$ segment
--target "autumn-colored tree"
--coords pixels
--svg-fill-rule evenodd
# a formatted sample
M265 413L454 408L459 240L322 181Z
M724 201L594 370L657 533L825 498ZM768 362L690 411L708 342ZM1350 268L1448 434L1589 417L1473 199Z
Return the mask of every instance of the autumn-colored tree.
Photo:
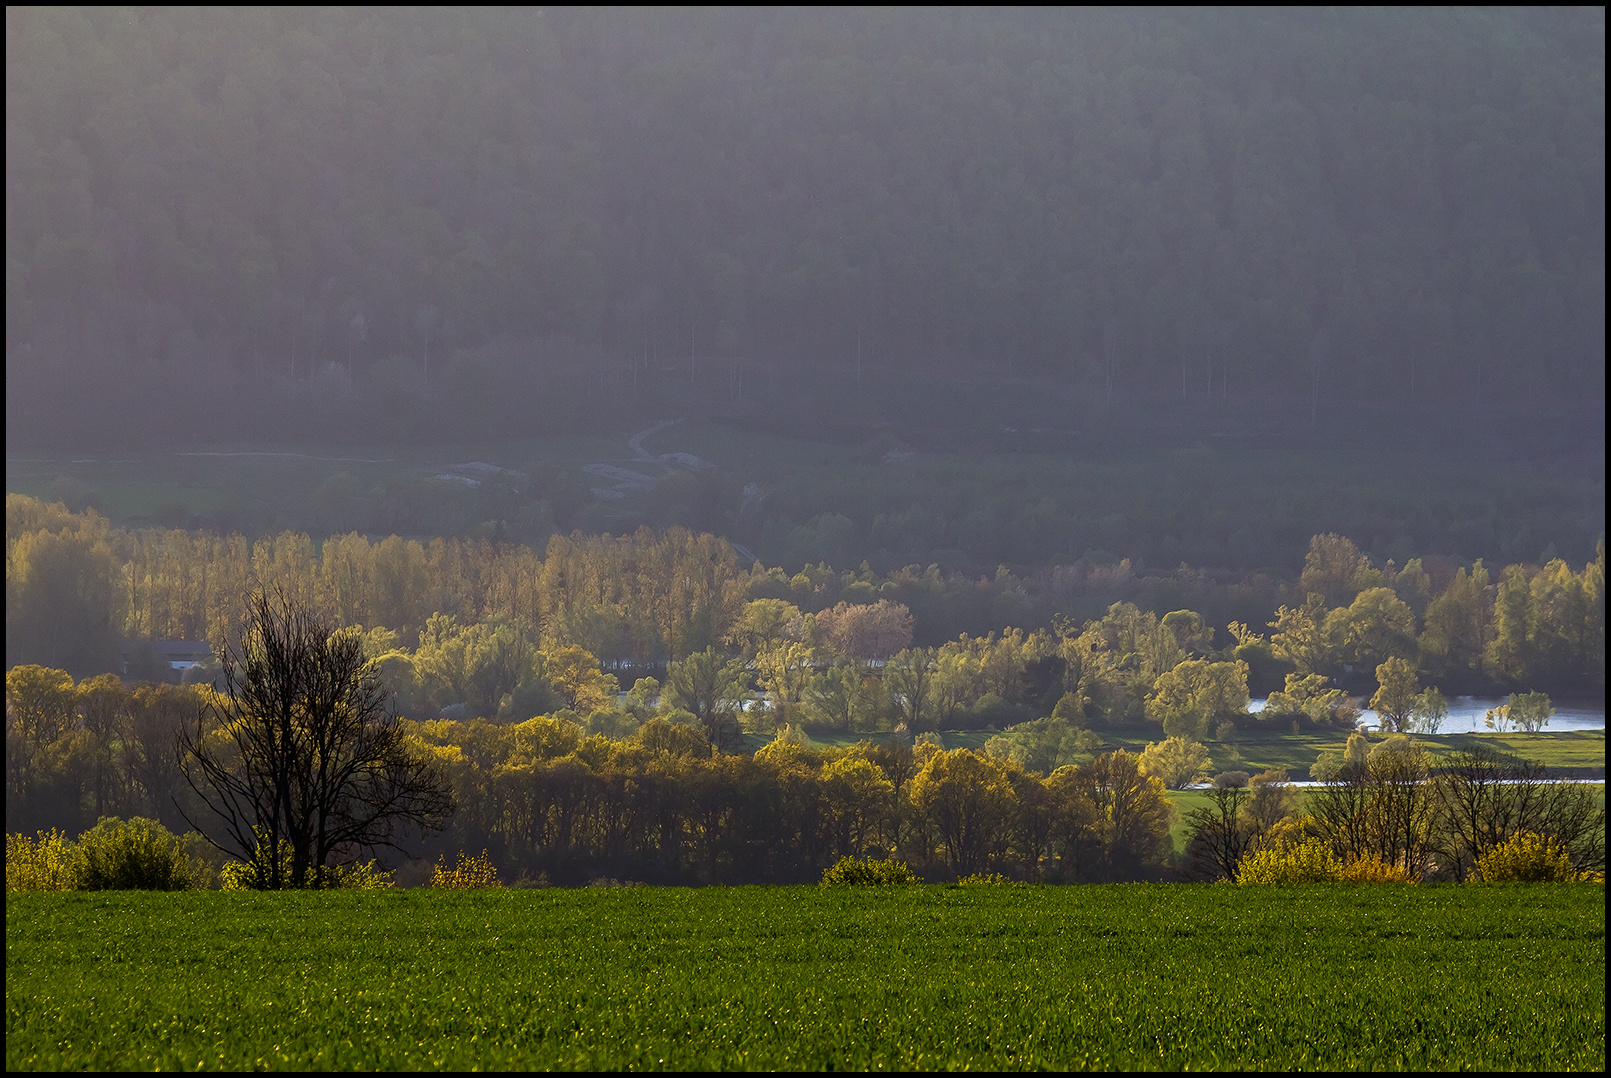
M615 677L600 670L597 659L580 646L572 644L542 652L544 674L548 682L563 701L566 708L581 715L587 715L594 711L614 704L618 687Z
M825 645L837 654L864 660L880 660L885 659L909 647L912 640L913 619L908 608L902 604L882 599L872 605L843 602L817 615L815 620L816 632Z
M961 875L978 868L1001 830L1007 827L1018 800L1006 770L998 763L962 748L936 754L912 781L911 798L914 807L928 819L943 844L948 865Z

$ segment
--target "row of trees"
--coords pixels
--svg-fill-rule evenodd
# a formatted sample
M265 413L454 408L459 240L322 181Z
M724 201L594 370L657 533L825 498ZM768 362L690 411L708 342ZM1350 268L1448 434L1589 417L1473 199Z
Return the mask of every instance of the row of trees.
M39 663L92 675L112 668L119 651L141 658L126 642L150 639L237 640L247 593L277 586L328 622L373 633L372 653L423 656L449 698L427 685L418 705L461 703L490 718L539 653L575 646L610 670L653 667L716 647L739 659L785 713L802 699L805 672L839 659L883 661L917 643L944 681L960 650L988 647L992 686L964 698L944 693L908 717L915 730L927 715L945 723L986 695L1048 715L1064 691L1076 694L1077 713L1114 721L1140 717L1149 696L1161 693L1155 712L1235 713L1248 690L1286 692L1296 712L1333 690L1327 679L1364 691L1377 667L1393 660L1451 692L1500 687L1570 692L1604 685L1604 548L1579 572L1557 559L1540 568L1512 564L1494 579L1486 566L1375 565L1345 536L1315 536L1297 582L1258 591L1184 569L1172 579L1137 582L1127 566L973 580L912 568L881 576L869 570L742 568L735 550L722 539L677 528L622 536L555 536L544 552L475 540L332 537L319 544L292 532L259 539L170 530L116 530L94 511L78 514L19 495L7 495L7 664ZM477 654L505 669L497 689L467 689ZM1196 610L1246 607L1267 634L1234 619L1222 631ZM1120 597L1127 592L1143 602L1201 598L1204 604L1159 615ZM1062 613L1095 598L1109 600L1082 624ZM996 627L1016 623L1042 626L1031 632Z
M1245 773L1229 772L1216 778L1210 806L1192 811L1187 856L1193 870L1203 877L1235 879L1248 855L1263 850L1284 850L1318 838L1344 864L1369 861L1391 867L1411 879L1466 878L1488 852L1524 834L1547 836L1565 850L1576 872L1604 872L1605 814L1592 791L1580 785L1550 781L1542 767L1481 748L1453 754L1434 765L1422 744L1398 734L1369 747L1363 734L1354 734L1324 786L1309 792L1300 814L1293 790L1283 784L1284 774L1267 773L1250 779Z
M375 702L380 688L355 633L321 637L328 656L276 655L252 643L236 671L233 695L186 687L123 691L109 678L74 686L61 672L19 667L8 678L8 822L16 830L59 825L72 834L106 813L141 811L208 828L268 886L312 886L336 860L394 840L405 823L447 828L409 847L425 854L486 847L507 872L568 882L601 875L667 882L796 882L814 879L841 856L899 856L933 874L1003 871L1021 878L1065 880L1156 878L1171 864L1169 786L1196 779L1208 762L1200 746L1177 736L1137 757L1082 743L1076 764L1037 754L1047 743L1040 728L991 739L981 751L945 750L934 735L891 737L839 749L822 748L787 726L757 753L718 751L719 732L688 711L653 714L628 734L596 732L562 714L502 725L481 720L390 723ZM1577 871L1604 870L1604 814L1584 787L1547 781L1543 769L1482 750L1457 754L1434 767L1423 746L1398 735L1372 745L1355 733L1302 802L1284 772L1221 773L1208 806L1192 812L1184 869L1201 876L1234 878L1247 855L1321 839L1343 863L1374 860L1414 878L1465 878L1488 850L1527 832L1547 835L1567 851ZM341 744L340 761L365 764L322 786L313 758L325 741ZM296 667L351 676L333 694L355 708L315 714L331 685L287 672ZM355 713L366 719L343 737L311 737ZM280 729L298 730L298 737L276 742Z
M1026 771L1008 755L944 749L931 737L828 751L787 730L754 755L714 754L699 728L654 718L627 740L613 741L561 719L538 718L512 726L432 722L414 728L452 779L460 810L444 843L488 847L512 871L564 880L602 875L665 882L811 882L842 856L896 856L934 871L962 874L988 867L1043 879L1128 879L1158 873L1167 861L1173 810L1160 781L1145 774L1131 754L1109 753L1046 775Z
M111 811L177 816L238 857L256 887L318 886L341 859L397 841L400 829L440 830L459 806L451 837L497 845L507 862L532 873L637 875L666 880L784 880L813 877L840 857L886 852L962 874L986 867L1036 878L1128 878L1157 871L1165 860L1172 811L1163 790L1197 778L1210 761L1189 735L1214 716L1212 705L1243 713L1247 695L1193 679L1222 666L1245 675L1245 664L1179 658L1206 635L1194 614L1171 615L1131 641L1127 660L1114 667L1104 639L1137 628L1138 611L1118 611L1061 642L1044 633L955 641L935 658L909 646L884 661L880 681L900 725L886 741L824 751L791 725L777 654L802 656L798 669L818 702L836 675L910 638L904 612L889 604L835 608L819 620L771 599L749 604L732 641L767 677L773 740L753 755L739 750L738 727L758 724L745 708L747 663L710 648L670 665L666 688L643 678L616 708L611 680L574 644L542 657L554 670L547 691L569 693L565 712L512 723L396 720L376 633L332 629L284 594L251 596L240 642L222 649L222 688L127 687L107 674L75 686L65 671L22 665L7 672L7 819L22 825L78 827ZM1243 813L1244 774L1221 774L1211 808L1193 814L1195 860L1232 876L1248 852L1321 836L1347 861L1374 860L1411 876L1466 872L1490 847L1524 831L1551 835L1583 870L1603 865L1603 818L1585 792L1487 755L1469 756L1435 779L1423 748L1399 735L1370 750L1356 732L1338 760L1315 765L1326 785L1299 819L1284 775L1258 775ZM1097 756L1074 690L1062 692L1050 718L1020 724L973 753L909 731L922 725L922 707L959 685L1015 692L1036 650L1072 655L1102 685L1127 664L1163 669L1143 707L1173 735L1136 758L1121 752ZM454 625L437 616L415 665L450 647ZM813 647L838 656L826 675L807 671ZM1383 664L1379 697L1394 683ZM593 707L584 727L572 709Z
M1397 570L1391 561L1379 570L1344 536L1326 535L1313 538L1299 586L1308 596L1302 606L1280 607L1271 621L1270 649L1300 674L1366 672L1391 659L1405 660L1441 680L1469 686L1485 676L1500 684L1530 683L1570 688L1604 686L1605 613L1603 540L1595 560L1576 573L1559 558L1538 570L1519 565L1506 566L1495 585L1482 561L1457 569L1441 590L1437 592L1418 558Z
M1200 399L1277 386L1316 404L1337 390L1405 399L1596 398L1603 383L1603 111L1603 15L1595 11L929 11L237 10L104 12L24 7L8 13L7 331L10 419L30 435L147 438L207 422L340 429L356 417L393 430L415 416L481 431L563 414L565 374L583 401L702 378L718 396L778 390L784 373L824 367L982 368L1079 382L1098 400L1141 387ZM231 405L193 410L153 370L173 370ZM388 401L366 408L354 377ZM147 403L185 421L154 424Z
M8 674L7 817L11 831L59 827L74 835L104 815L143 813L181 830L196 826L247 867L256 887L313 886L343 858L452 821L424 850L487 847L508 870L565 880L602 874L670 882L798 882L815 879L840 856L896 852L915 863L962 874L987 865L1054 879L1118 879L1159 872L1166 860L1173 811L1161 783L1124 752L1085 756L1082 765L1025 771L1018 743L999 738L985 753L944 749L932 734L834 751L813 746L790 727L755 754L713 751L722 733L686 711L651 717L625 738L592 733L562 715L500 725L480 720L395 723L379 703L382 687L356 633L284 633L269 640L253 626L242 651L226 665L229 692L192 687L124 688L112 677L75 685L64 672L20 666Z

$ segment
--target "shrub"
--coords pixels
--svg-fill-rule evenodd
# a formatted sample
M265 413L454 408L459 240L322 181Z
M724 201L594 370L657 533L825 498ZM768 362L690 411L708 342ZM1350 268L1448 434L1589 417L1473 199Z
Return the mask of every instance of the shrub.
M431 886L435 888L466 889L500 887L497 870L484 849L479 856L467 859L461 850L456 864L451 870L445 866L445 854L434 870Z
M889 886L915 884L922 882L905 863L891 859L882 861L862 860L846 856L824 874L820 886Z
M1344 866L1340 878L1343 882L1368 883L1416 883L1416 878L1406 868L1385 862L1373 857L1368 857L1353 861Z
M72 889L74 847L59 830L39 831L36 837L8 833L6 837L6 891L63 891Z
M125 821L112 817L104 817L78 840L73 867L73 885L75 890L135 890L174 891L194 889L199 885L204 870L200 864L193 864L182 842L156 821L138 817Z
M385 889L395 886L394 874L381 869L377 861L372 860L366 864L316 866L310 869L308 883L309 889ZM220 885L222 890L265 890L271 888L272 874L267 855L268 843L259 831L259 844L250 861L229 861L220 869ZM279 856L282 879L289 881L292 874L293 848L288 840L282 839L279 844Z
M1537 882L1570 881L1577 878L1565 849L1552 838L1525 831L1506 842L1493 847L1477 859L1476 870L1484 882Z
M973 887L978 886L998 887L1027 886L1019 881L1012 880L1001 874L977 873L957 880L957 886Z
M1373 883L1415 883L1415 876L1405 868L1369 856L1345 863L1338 860L1328 845L1318 838L1310 838L1300 842L1274 845L1245 856L1238 865L1237 882L1248 884L1282 884L1328 882Z
M7 891L185 890L206 888L211 869L203 859L190 855L188 840L176 837L155 821L139 818L126 821L113 817L103 817L75 843L58 830L38 833L37 837L7 834Z
M254 826L258 844L249 861L230 861L223 865L220 871L220 886L222 890L270 890L272 878L272 865L269 859L267 836ZM279 843L279 859L282 879L289 879L292 871L293 847L287 839L281 839Z
M377 860L373 859L365 864L338 865L330 870L333 880L333 886L345 889L360 889L373 890L388 889L395 886L394 874L381 868Z
M1283 849L1265 849L1246 855L1238 865L1237 880L1238 884L1283 884L1338 881L1343 878L1344 867L1326 844L1315 838Z

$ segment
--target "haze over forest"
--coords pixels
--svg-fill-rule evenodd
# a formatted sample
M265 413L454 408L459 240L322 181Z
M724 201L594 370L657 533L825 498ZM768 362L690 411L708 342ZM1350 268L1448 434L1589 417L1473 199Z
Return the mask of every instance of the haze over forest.
M1316 380L1322 408L1335 401L1436 410L1599 399L1604 389L1604 11L1180 11L46 10L7 11L7 441L21 444L400 433L462 436L596 422L651 394L681 393L715 407L785 398L826 370L1015 378L1069 389L1075 398L1288 397L1307 421Z
M403 10L27 8L7 10L7 489L107 512L117 524L217 530L480 536L541 546L550 533L683 525L747 544L767 563L1042 567L1084 557L1296 572L1311 534L1347 533L1375 557L1586 562L1604 528L1604 10ZM646 483L601 492L588 461L621 465L629 434L671 417L690 420L633 454L702 453L720 472L650 466ZM202 474L193 449L269 449L377 461ZM444 466L474 458L505 467L500 483L462 474L432 485ZM123 463L118 475L75 460L98 454Z

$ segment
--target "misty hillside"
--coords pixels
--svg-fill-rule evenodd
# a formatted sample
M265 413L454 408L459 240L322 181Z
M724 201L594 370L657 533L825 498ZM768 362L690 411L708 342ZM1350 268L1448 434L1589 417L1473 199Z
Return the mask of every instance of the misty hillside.
M1601 399L1604 389L1605 280L1604 13L1483 10L1117 11L418 11L7 9L7 443L118 444L219 437L478 436L628 420L658 405L740 409L799 399L804 388L882 377L879 401L846 403L858 417L900 413L895 387L948 377L1023 382L1090 403L1203 398L1281 402L1309 424L1339 401L1428 413Z
M1287 396L1309 417L1330 400L1417 406L1597 398L1605 386L1605 16L1602 11L603 11L13 10L6 12L6 370L10 443L385 431L476 433L598 418L647 393L724 401L789 398L789 380L820 371L990 375L1074 387L1083 398Z

